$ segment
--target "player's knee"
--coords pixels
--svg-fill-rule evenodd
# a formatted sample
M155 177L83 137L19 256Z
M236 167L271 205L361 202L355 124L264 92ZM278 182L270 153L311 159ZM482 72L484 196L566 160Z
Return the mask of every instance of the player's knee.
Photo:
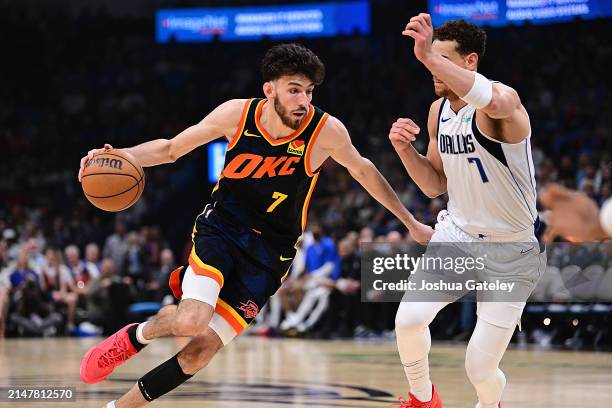
M181 337L191 337L199 335L205 329L199 321L199 319L194 315L190 313L178 313L176 318L173 323L172 328L172 332L174 336Z
M158 318L165 317L170 315L176 313L177 309L177 306L173 304L169 305L167 305L160 309L157 315Z
M465 365L466 373L471 383L476 385L484 382L492 378L496 375L498 364L496 360L491 356L478 350L468 346L466 354Z
M418 309L410 307L411 303L407 302L402 302L400 305L396 314L395 323L395 329L398 335L421 332L429 325L430 319L422 313L419 312Z
M212 338L208 336L202 336L192 340L179 354L179 362L183 370L187 374L194 374L206 366L210 362L212 358L223 346L223 344L215 338Z

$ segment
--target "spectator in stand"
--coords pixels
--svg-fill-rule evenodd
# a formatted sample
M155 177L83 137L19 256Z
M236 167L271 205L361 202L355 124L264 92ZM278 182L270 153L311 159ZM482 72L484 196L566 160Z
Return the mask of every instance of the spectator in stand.
M8 264L8 245L6 240L0 238L0 339L5 336L6 319L8 311L10 284L9 272L7 268Z
M348 235L338 243L338 255L341 257L340 278L336 281L329 279L326 283L332 290L330 297L328 312L325 319L324 333L343 338L352 337L355 329L361 322L361 311L360 282L361 278L360 259L357 252L356 243L355 239Z
M43 287L46 294L46 298L51 300L55 306L56 310L66 309L66 333L70 333L74 329L75 325L76 310L78 299L78 295L74 279L69 268L62 262L62 252L53 248L48 248L45 253L46 255L46 266L42 269Z
M132 284L132 279L126 276L122 277L115 273L114 261L110 258L103 258L101 265L101 275L91 281L90 288L87 296L88 312L88 320L95 325L103 328L103 335L109 335L125 325L130 321L130 316L128 312L129 305L134 301L135 293Z
M85 266L86 268L92 276L92 277L96 277L100 275L100 266L101 266L99 246L95 243L88 243L85 249Z
M126 235L127 230L125 225L121 219L118 216L115 220L115 228L114 233L107 238L103 250L103 257L108 258L112 258L113 263L116 267L120 267L124 264L128 246Z
M310 228L314 241L306 250L306 274L301 278L301 289L305 294L296 312L288 315L281 325L281 330L297 329L300 333L312 328L316 324L327 308L331 291L329 281L337 281L340 271L340 260L334 242L329 236L325 235L322 227L318 224L313 224Z
M13 292L18 291L27 280L35 281L37 285L40 284L40 279L39 274L35 271L30 262L29 254L27 250L23 249L19 254L13 266L9 266L9 276Z
M57 326L62 320L61 315L53 311L43 293L39 276L29 264L29 255L26 250L22 250L17 259L13 269L10 275L12 297L13 311L10 315L10 321L17 326L17 332L21 335L31 335L36 336L45 335L54 335L57 331Z
M170 274L176 268L176 264L174 260L174 255L171 249L166 248L161 251L160 258L161 266L154 272L153 272L147 285L147 291L151 292L150 298L163 304L169 304L174 302L174 298L171 291L168 283Z
M145 271L144 258L142 247L142 237L137 231L130 231L127 236L127 245L124 264L121 272L125 276L129 276L139 290L144 290L146 278L147 278Z

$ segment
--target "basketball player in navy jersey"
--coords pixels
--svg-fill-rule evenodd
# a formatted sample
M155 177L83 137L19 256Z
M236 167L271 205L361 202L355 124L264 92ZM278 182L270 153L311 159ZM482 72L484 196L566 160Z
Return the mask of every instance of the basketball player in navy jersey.
M466 243L493 242L487 248L497 248L499 253L491 253L484 263L487 271L500 279L520 278L524 290L511 301L478 302L476 327L467 347L465 366L467 374L477 393L479 408L499 408L506 380L499 364L520 319L527 298L535 286L546 265L544 247L538 241L542 228L536 209L536 194L530 145L531 129L528 115L516 91L507 85L491 81L476 71L485 51L486 33L478 27L463 20L448 22L434 31L430 16L423 13L411 18L402 34L414 38L414 54L432 74L435 93L440 98L431 105L427 126L429 141L426 156L420 155L411 144L420 132L421 128L410 119L399 119L393 124L389 137L410 176L429 198L448 192L448 209L441 212L430 243ZM407 292L397 312L396 330L399 353L410 387L409 401L400 400L400 407L442 408L442 402L430 380L428 358L431 342L428 326L439 312L449 301L414 302L413 294ZM414 276L427 275L423 270L417 270Z
M123 408L142 406L176 388L205 366L218 351L246 328L271 296L277 291L286 275L296 251L295 246L305 227L308 207L322 164L330 157L348 169L351 175L375 198L403 222L417 241L426 243L434 232L431 228L418 222L404 207L388 183L370 161L362 157L352 144L347 130L340 121L311 104L313 91L324 79L324 66L317 56L305 47L295 44L283 44L272 47L266 54L261 65L265 98L233 100L221 104L200 122L169 140L159 139L123 150L145 167L171 163L198 147L222 136L229 141L223 172L212 193L212 199L197 218L193 230L193 246L188 265L173 272L170 283L175 296L181 299L180 304L164 306L151 322L129 325L88 351L81 364L81 377L86 384L102 381L117 367L156 338L167 336L190 336L192 340L178 354L140 378L128 393L106 406ZM105 149L94 149L81 160L81 170L87 160Z

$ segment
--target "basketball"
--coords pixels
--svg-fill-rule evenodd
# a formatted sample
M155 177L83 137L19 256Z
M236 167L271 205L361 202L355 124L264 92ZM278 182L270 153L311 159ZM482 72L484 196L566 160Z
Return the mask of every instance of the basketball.
M105 211L116 212L124 210L130 207L139 199L144 189L144 171L134 158L125 154L120 150L112 149L97 155L86 163L82 177L82 188L87 199L95 206Z

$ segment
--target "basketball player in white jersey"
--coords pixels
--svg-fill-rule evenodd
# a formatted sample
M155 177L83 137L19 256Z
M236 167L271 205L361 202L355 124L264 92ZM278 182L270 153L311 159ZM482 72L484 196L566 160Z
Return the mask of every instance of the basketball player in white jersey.
M485 50L486 33L478 27L463 20L448 22L434 31L430 16L423 13L412 18L402 34L414 38L414 54L432 74L437 99L431 106L428 119L429 145L425 156L419 154L411 144L420 132L419 126L409 119L399 119L393 124L389 137L410 176L427 196L434 197L447 192L449 197L448 209L440 213L431 243L493 243L504 252L501 258L497 252L489 257L485 265L499 276L520 275L527 286L526 292L516 301L494 302L478 302L476 327L467 347L465 368L478 396L478 408L499 408L506 379L498 366L520 319L527 297L537 282L546 264L545 253L536 236L541 229L536 210L536 192L530 145L531 129L528 115L516 91L508 86L490 80L478 73L477 69ZM396 329L399 352L410 387L409 401L401 400L399 405L403 408L415 407L442 408L442 402L430 380L428 358L431 342L428 326L448 301L426 302L411 301L408 291L396 315Z

